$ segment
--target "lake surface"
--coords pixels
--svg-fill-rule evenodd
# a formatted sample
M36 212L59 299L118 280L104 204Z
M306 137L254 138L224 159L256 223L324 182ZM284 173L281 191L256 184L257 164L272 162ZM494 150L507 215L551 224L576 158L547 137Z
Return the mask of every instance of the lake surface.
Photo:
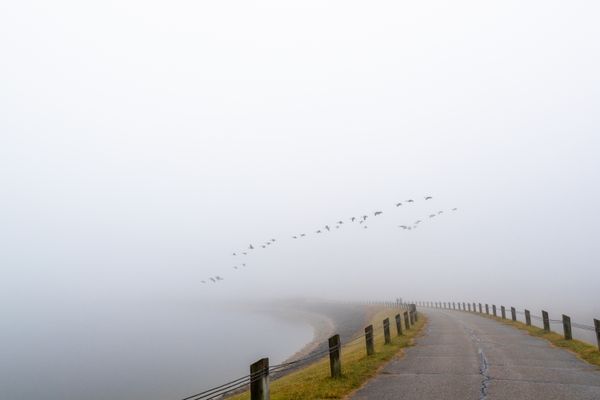
M84 399L88 400L123 399L165 400L182 398L249 373L249 364L268 355L272 364L281 362L313 339L313 328L305 321L281 319L268 314L227 310L199 304L153 303L152 306L142 304L91 310L84 307L46 309L36 312L5 316L0 324L0 398L4 400L25 400L34 399L57 400Z

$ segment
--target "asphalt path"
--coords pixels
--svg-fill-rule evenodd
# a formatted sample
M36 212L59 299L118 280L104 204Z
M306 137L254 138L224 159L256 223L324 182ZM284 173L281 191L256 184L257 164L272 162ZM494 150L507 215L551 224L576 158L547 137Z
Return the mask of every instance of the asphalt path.
M546 340L530 336L526 332L485 317L458 311L425 310L429 321L423 336L418 338L415 346L407 349L404 357L393 360L373 379L350 398L355 400L372 399L382 400L399 399L522 400L536 399L553 400L563 399L584 400L600 400L600 369L584 362L568 351L554 347Z

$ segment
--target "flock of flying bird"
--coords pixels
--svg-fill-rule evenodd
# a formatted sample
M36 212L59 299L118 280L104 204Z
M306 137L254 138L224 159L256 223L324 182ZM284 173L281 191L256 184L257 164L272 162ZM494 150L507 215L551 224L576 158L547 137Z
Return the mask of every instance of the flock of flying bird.
M256 250L258 247L265 249L277 242L276 238L272 238L264 242L255 246L251 242L247 248L241 251L233 252L231 256L238 257L242 257L250 255L251 252ZM331 226L326 224L323 228L318 229L313 233L316 235L332 231L332 229L340 229L344 224L344 220L340 220ZM370 215L363 215L358 217L354 216L348 219L349 223L357 223L363 226L363 229L367 229L368 227L366 222ZM217 275L201 281L203 284L212 283L217 283L224 280L223 276ZM411 230L416 229L423 220L416 220L412 225L398 225L398 228L405 230ZM396 209L406 203L414 203L414 199L409 199L402 202L395 203ZM297 240L306 237L308 233L299 233L301 234L292 235L291 238ZM232 267L235 271L246 266L246 263L240 263ZM435 213L429 214L429 218L433 218L444 213L444 211L440 210ZM380 216L384 211L375 211L372 213L374 217ZM425 196L423 200L431 200L433 196ZM451 211L457 211L457 208L452 208Z

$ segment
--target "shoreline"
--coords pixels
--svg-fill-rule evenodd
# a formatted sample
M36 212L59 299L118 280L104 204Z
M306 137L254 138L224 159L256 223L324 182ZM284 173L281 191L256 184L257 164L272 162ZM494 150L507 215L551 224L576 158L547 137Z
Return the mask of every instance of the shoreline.
M256 304L247 306L249 311L267 314L278 319L297 322L301 321L309 325L313 331L313 338L288 357L280 363L292 362L302 358L313 352L328 349L328 339L335 334L339 334L342 342L361 332L368 320L369 321L376 310L372 307L359 304L353 304L332 302L313 300L315 301L286 301L276 304ZM296 368L292 368L276 377L280 377L305 365L301 363Z

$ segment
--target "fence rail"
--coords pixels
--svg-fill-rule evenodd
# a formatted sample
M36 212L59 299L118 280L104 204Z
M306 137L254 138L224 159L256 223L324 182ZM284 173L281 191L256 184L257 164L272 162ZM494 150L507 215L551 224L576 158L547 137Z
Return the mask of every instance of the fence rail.
M307 365L328 355L330 362L330 374L332 379L339 379L342 375L341 351L343 347L339 335L335 334L328 339L327 349L315 351L299 359L275 365L269 366L269 358L263 358L250 365L250 374L233 380L184 398L180 400L216 400L243 390L250 390L251 400L268 400L270 396L269 384L271 377L276 378L291 370L303 365ZM404 335L405 330L409 330L418 319L416 304L384 301L367 301L366 305L380 305L391 308L397 308L402 311L395 315L396 331L398 336ZM365 347L367 356L375 355L374 339L375 333L384 330L384 344L391 344L390 323L389 318L385 318L379 326L368 325L363 333L349 339L345 342L346 346L361 340L365 340ZM404 329L401 325L404 320Z
M512 321L517 321L517 315L525 315L525 322L527 326L532 326L531 319L542 321L543 329L547 332L551 331L551 324L558 324L562 325L564 338L567 340L573 340L572 329L575 328L596 333L597 347L600 351L600 320L593 319L594 326L575 322L572 322L570 316L563 314L561 319L551 319L547 311L541 310L542 316L532 315L529 309L518 310L514 307L510 307L510 317ZM497 305L491 304L492 314L490 314L489 308L489 304L485 303L485 313L482 309L482 303L479 303L479 311L477 311L474 302L471 310L471 303L462 302L462 310L461 307L461 302L443 302L421 301L417 301L414 303L421 307L455 310L490 316L497 317ZM501 315L501 319L507 319L506 308L504 305L500 305Z

